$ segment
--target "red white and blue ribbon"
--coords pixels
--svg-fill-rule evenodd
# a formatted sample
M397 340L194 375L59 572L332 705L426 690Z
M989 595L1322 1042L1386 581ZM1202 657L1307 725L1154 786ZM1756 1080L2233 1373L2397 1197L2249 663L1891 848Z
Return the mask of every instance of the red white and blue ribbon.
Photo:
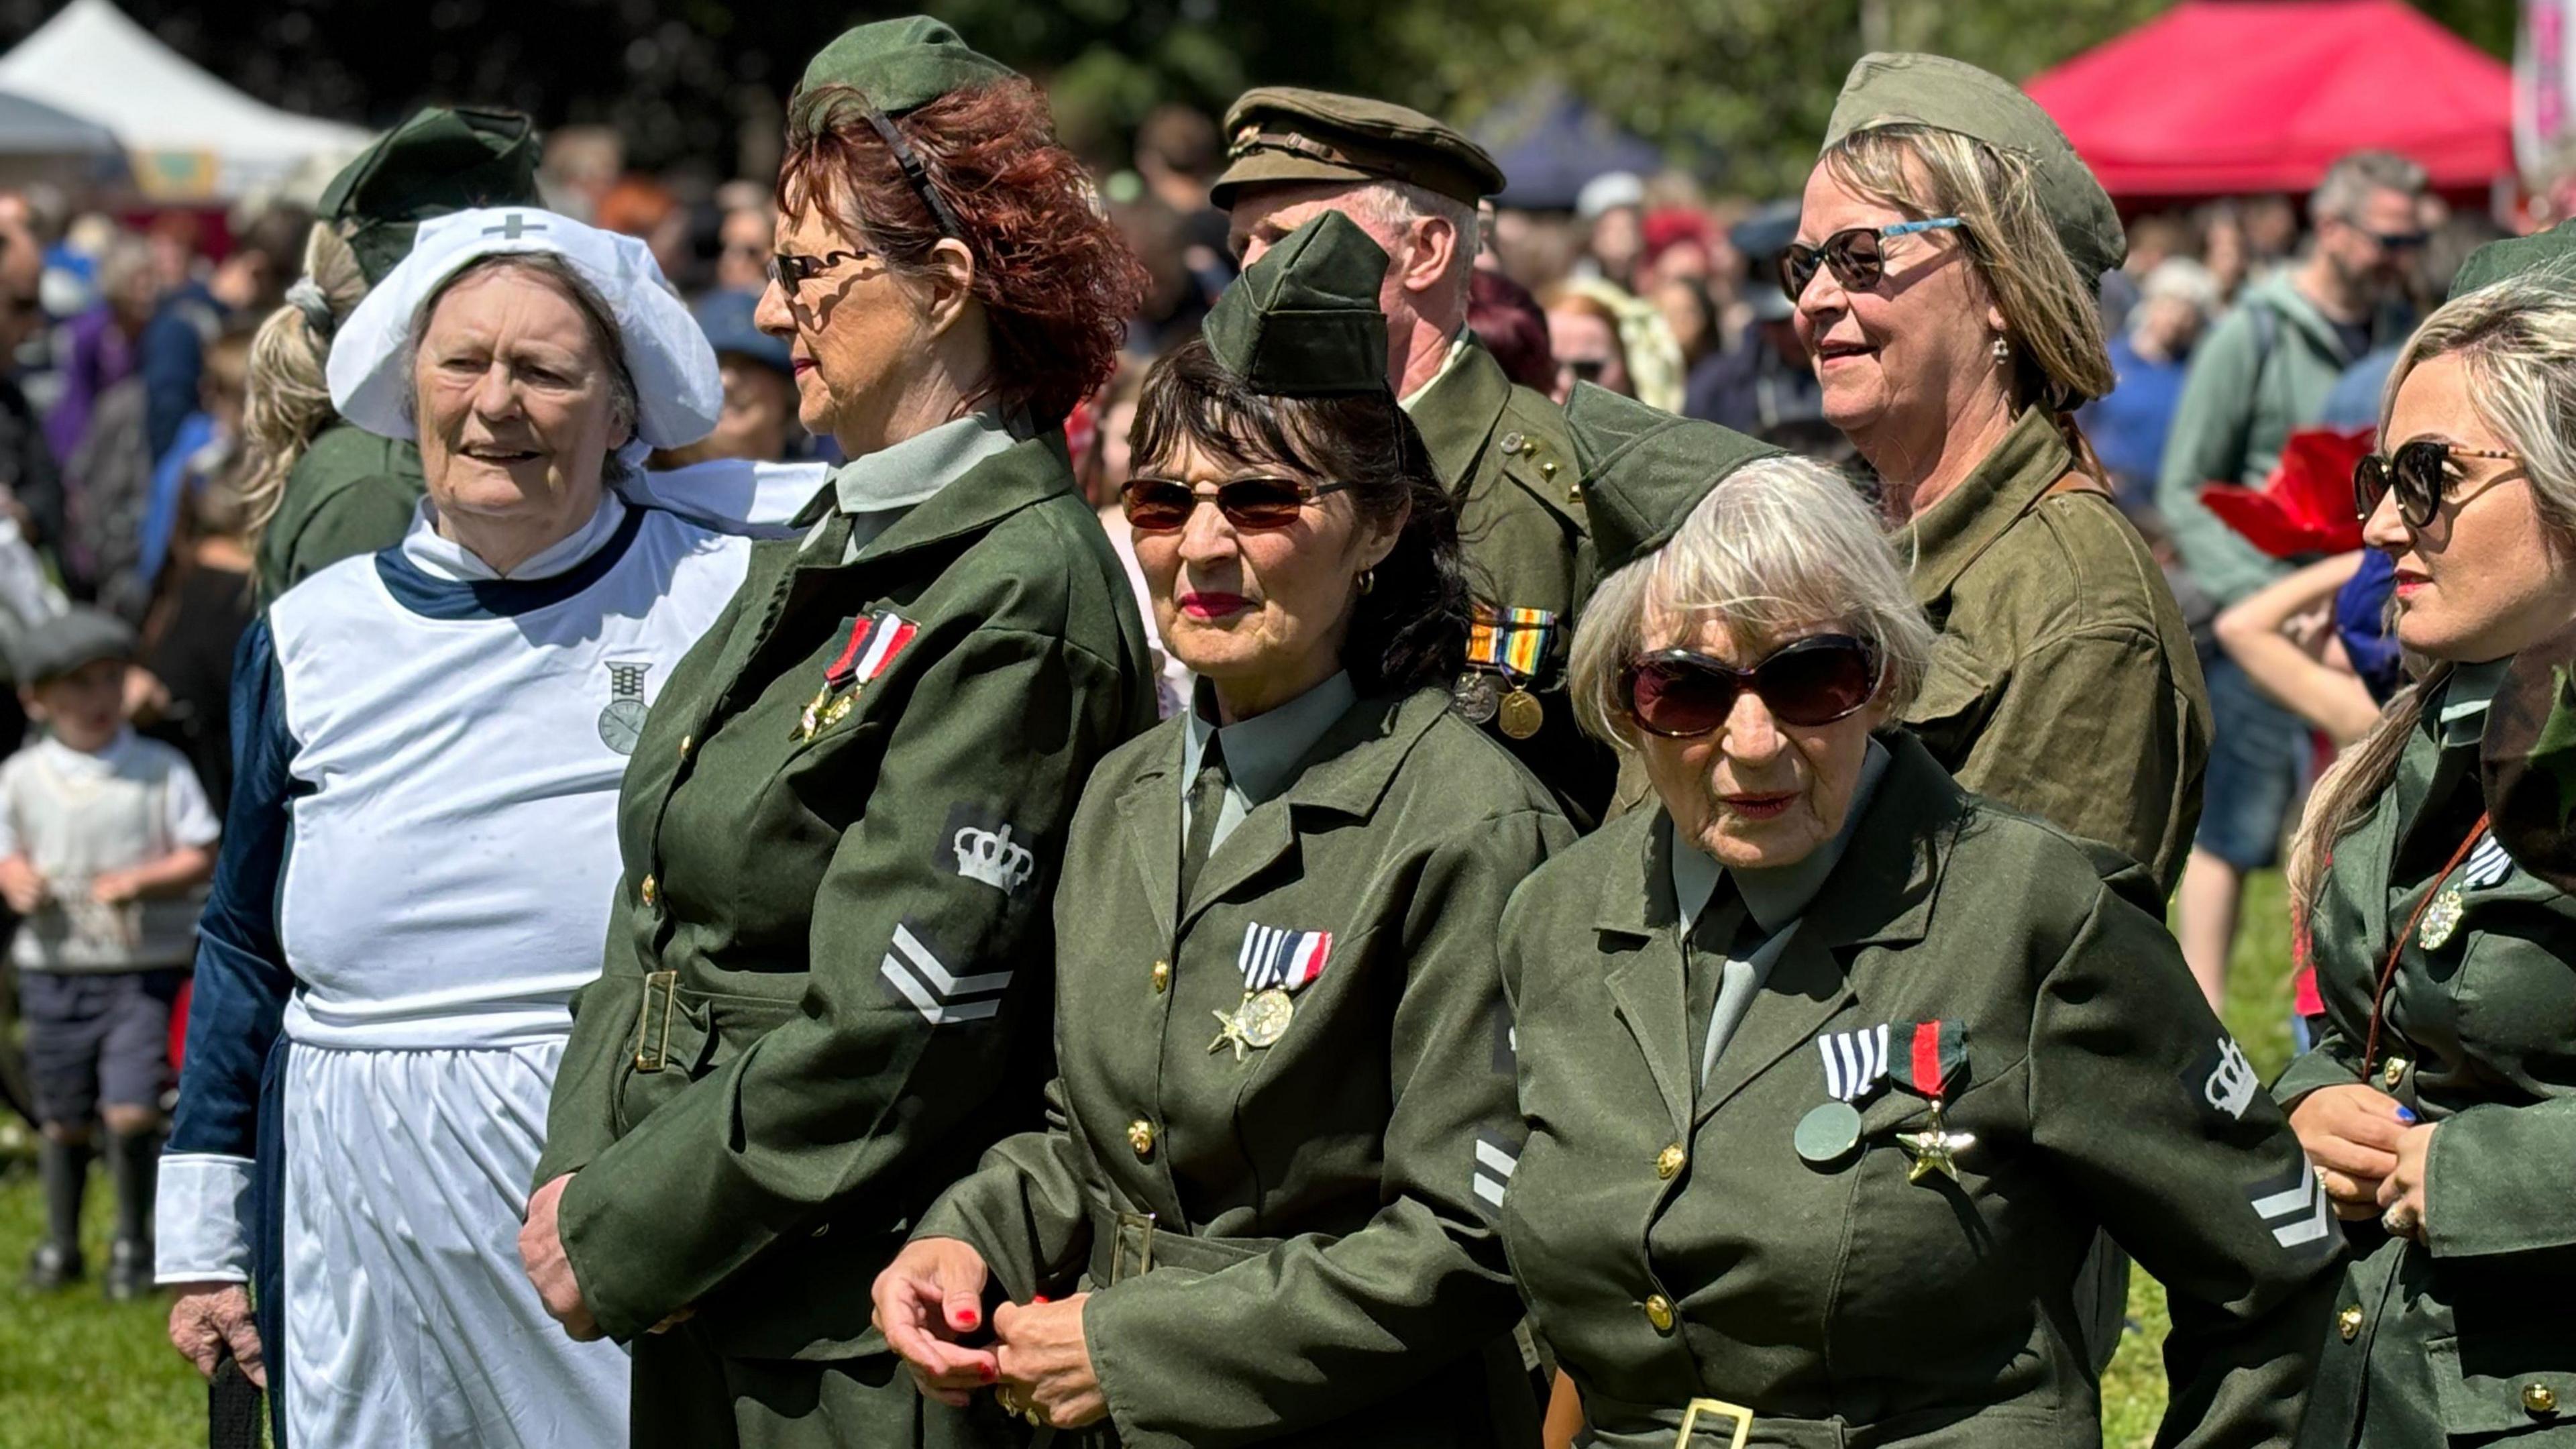
M1323 973L1332 943L1331 933L1322 931L1297 931L1249 923L1238 957L1247 991L1256 992L1275 988L1296 993Z
M880 675L917 633L917 625L888 610L854 619L850 635L840 655L827 671L826 686L837 691L854 683L866 684Z

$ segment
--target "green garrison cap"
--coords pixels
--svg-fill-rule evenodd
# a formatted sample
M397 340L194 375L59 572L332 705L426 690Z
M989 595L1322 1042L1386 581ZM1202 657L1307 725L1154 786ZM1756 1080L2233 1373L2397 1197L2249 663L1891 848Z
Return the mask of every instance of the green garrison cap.
M2564 891L2576 892L2576 626L2517 652L2490 704L2480 743L2482 786L2496 839L2516 863Z
M884 115L897 116L964 88L1016 78L1019 73L970 47L951 26L927 17L912 16L863 24L843 33L812 58L791 101L791 116L799 112L806 97L828 86L847 86L859 92ZM797 116L804 125L815 124L813 114Z
M1688 516L1721 480L1749 462L1786 454L1783 449L1716 424L1676 416L1588 383L1577 383L1563 410L1574 447L1589 529L1604 577L1668 544Z
M427 107L375 141L333 179L316 208L320 220L335 225L348 240L370 285L380 281L409 253L418 223L453 212L491 206L541 206L536 179L539 148L534 126L526 116L499 110Z
M1229 109L1222 126L1229 143L1229 164L1210 189L1213 206L1230 208L1237 188L1256 185L1387 180L1412 184L1471 205L1502 190L1506 178L1484 148L1436 118L1405 107L1371 99L1289 87L1264 87L1245 92Z
M1339 212L1326 210L1268 249L1220 295L1201 329L1215 361L1255 391L1276 396L1322 398L1388 390L1388 332L1378 298L1390 257L1357 224Z
M2496 282L2534 272L2546 272L2576 281L2576 220L2570 220L2531 236L2500 240L2482 245L2470 253L2454 276L2447 299L2455 299Z
M2089 285L2126 257L2126 234L2110 198L2051 118L2019 88L1985 71L1949 58L1930 54L1877 52L1863 56L1849 74L1832 113L1823 148L1828 150L1855 132L1890 125L1918 125L1952 132L2030 157L2039 200L2071 260Z

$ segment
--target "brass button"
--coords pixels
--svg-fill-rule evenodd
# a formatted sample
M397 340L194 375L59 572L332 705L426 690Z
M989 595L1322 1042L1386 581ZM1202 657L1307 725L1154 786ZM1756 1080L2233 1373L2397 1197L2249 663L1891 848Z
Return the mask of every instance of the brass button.
M1674 1326L1675 1318L1672 1303L1662 1295L1658 1294L1649 1297L1643 1304L1643 1311L1652 1326L1660 1333L1669 1333Z
M1127 1138L1134 1153L1141 1159L1150 1157L1155 1142L1155 1130L1152 1124L1144 1119L1136 1119L1128 1125Z
M1681 1144L1676 1143L1665 1147L1658 1155L1655 1165L1658 1178L1669 1180L1678 1173L1687 1160L1687 1153Z
M2523 1386L2520 1395L2522 1404L2526 1411L2536 1416L2552 1416L2558 1411L2558 1397L2554 1389L2544 1383L2532 1382Z
M2356 1304L2345 1307L2338 1313L2336 1321L2338 1333L2343 1341L2349 1343L2357 1338L2364 1321L2363 1309Z
M1552 479L1559 470L1558 465L1552 461L1544 461L1539 466L1544 479Z
M694 743L694 736L685 734L678 745L678 756L683 762L689 757Z
M1172 968L1167 960L1157 960L1153 965L1151 971L1152 988L1156 994L1167 992Z
M654 905L657 899L658 889L655 877L649 873L640 881L639 892L642 902L648 906Z
M2405 1058L2392 1056L2386 1064L2383 1078L2386 1086L2392 1091L2399 1086L2409 1065Z

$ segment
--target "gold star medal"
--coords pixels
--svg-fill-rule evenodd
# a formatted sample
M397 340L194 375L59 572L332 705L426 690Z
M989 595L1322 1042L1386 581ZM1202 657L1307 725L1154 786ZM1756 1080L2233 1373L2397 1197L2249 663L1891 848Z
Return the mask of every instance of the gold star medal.
M1244 1011L1251 1005L1248 993L1244 1001L1234 1013L1216 1009L1211 1012L1220 1025L1220 1031L1207 1049L1211 1055L1231 1044L1237 1063L1244 1062L1251 1044L1243 1018Z
M1896 1139L1911 1159L1906 1178L1909 1184L1917 1184L1935 1171L1957 1182L1956 1154L1976 1144L1974 1134L1949 1132L1946 1128L1940 1100L1932 1101L1929 1130L1897 1134Z

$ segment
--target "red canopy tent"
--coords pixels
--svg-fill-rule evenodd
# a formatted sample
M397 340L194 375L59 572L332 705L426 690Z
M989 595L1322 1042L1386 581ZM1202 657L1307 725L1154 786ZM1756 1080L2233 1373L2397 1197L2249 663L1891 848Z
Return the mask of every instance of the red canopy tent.
M2513 169L2511 70L2399 0L2187 0L2154 21L2031 79L2025 88L2056 120L2115 199L2309 190L2336 157L2366 147L2397 151L2426 166L2437 189L2479 190Z

